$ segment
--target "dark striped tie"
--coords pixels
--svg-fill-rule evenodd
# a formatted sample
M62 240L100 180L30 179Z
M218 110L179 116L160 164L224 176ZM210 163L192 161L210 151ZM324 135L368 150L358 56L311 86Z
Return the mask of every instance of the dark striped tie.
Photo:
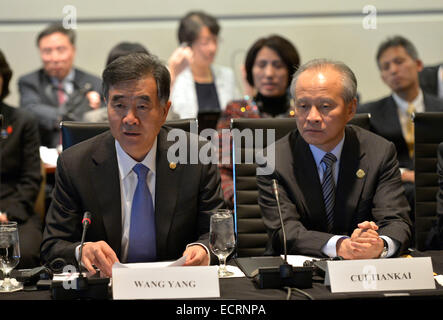
M333 227L334 214L335 196L335 185L332 167L337 159L332 153L326 153L321 162L324 163L324 171L322 184L322 188L326 213L327 222L328 228L328 232L331 232Z

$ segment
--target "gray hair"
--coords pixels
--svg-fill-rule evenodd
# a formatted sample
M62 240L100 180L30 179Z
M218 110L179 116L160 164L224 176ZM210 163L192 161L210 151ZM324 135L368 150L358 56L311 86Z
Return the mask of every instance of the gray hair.
M332 68L341 73L342 79L342 85L343 89L341 95L345 103L349 103L356 97L357 93L357 80L352 70L345 64L343 62L325 59L315 59L310 61L299 67L297 71L294 73L290 88L291 95L295 100L295 89L297 81L300 75L304 72L312 69L320 71L328 68Z

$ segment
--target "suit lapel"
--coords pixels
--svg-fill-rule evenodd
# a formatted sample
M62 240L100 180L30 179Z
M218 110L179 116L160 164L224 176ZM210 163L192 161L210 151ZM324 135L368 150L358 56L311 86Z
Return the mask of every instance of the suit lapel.
M118 165L117 160L115 146L115 141L110 132L106 132L101 140L98 141L96 150L91 157L96 169L92 171L95 194L101 194L97 199L99 206L100 213L102 216L106 234L106 238L109 244L112 248L116 248L115 252L120 258L121 248L122 231L121 220L121 200Z
M320 231L326 231L327 229L326 215L325 210L321 185L316 164L308 144L304 140L298 132L292 135L291 146L294 146L292 151L294 160L294 175L297 181L297 185L301 188L307 211L311 225L316 227L320 226ZM298 202L301 199L297 199Z
M167 141L167 130L162 128L158 136L157 144L156 167L155 207L157 246L157 252L167 252L167 241L171 224L172 224L177 198L180 191L180 182L183 170L183 165L177 163L175 169L171 168L167 156L168 147L175 142Z
M58 106L59 105L57 93L57 89L51 82L51 80L49 76L45 73L43 69L41 69L40 72L40 76L41 90L43 90L43 94L49 102L50 104L54 106Z
M350 126L347 126L345 130L345 139L340 159L340 165L336 193L336 200L334 212L334 222L333 233L338 234L346 234L350 231L349 229L352 217L359 201L362 189L364 185L369 168L363 160L364 158L364 152L360 148L359 142L355 132Z

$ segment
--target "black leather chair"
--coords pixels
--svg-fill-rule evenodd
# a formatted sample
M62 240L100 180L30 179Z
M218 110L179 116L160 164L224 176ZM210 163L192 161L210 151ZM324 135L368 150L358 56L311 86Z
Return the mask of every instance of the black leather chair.
M258 191L256 181L256 168L254 151L244 147L244 145L235 145L236 140L235 136L236 132L232 131L233 137L232 141L233 155L240 153L244 161L246 152L250 152L254 155L253 163L233 163L234 197L234 206L235 224L237 236L237 257L258 256L264 254L268 236L262 218L260 208L258 204ZM296 129L296 122L295 118L274 118L244 119L240 118L231 120L231 129L237 129L241 132L244 129L264 129L263 137L267 137L267 129L275 129L275 141L281 138L291 131ZM367 129L370 127L370 114L356 114L349 123L357 125ZM268 142L264 139L263 147L267 146ZM252 146L252 149L255 148L255 140Z
M60 124L62 135L62 145L64 150L75 144L93 137L105 131L109 130L109 123L105 122L97 123L80 122L72 121L62 121ZM197 131L198 129L198 125L196 119L182 119L178 120L173 120L165 122L164 126L168 126L174 128L181 129L189 132L194 125Z
M418 250L426 250L425 245L428 234L436 219L436 197L438 189L438 177L436 172L437 158L437 150L439 143L443 141L443 113L435 112L427 112L414 114L415 138L414 163L415 165L415 218L415 248Z

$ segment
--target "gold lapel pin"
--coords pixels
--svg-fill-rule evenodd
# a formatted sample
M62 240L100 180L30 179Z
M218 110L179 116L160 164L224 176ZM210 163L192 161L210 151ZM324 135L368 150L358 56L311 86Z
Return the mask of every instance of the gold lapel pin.
M356 172L356 176L361 179L362 178L366 175L365 174L364 170L360 169Z
M171 170L175 170L177 165L175 162L171 162L169 163L169 167Z

